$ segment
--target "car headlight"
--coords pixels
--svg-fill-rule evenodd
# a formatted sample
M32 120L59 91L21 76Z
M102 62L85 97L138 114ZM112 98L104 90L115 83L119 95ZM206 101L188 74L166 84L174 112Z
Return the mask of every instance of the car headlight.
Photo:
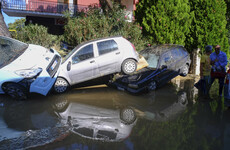
M42 72L42 68L33 68L31 69L27 69L15 71L16 74L25 78L32 78L37 76Z

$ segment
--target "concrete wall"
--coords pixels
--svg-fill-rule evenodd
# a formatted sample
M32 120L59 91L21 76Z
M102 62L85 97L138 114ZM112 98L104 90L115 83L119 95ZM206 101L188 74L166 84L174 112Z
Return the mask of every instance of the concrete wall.
M191 58L190 73L196 75L200 75L200 56L199 52L200 54L200 49L198 48L199 49L195 49L191 55L190 54Z

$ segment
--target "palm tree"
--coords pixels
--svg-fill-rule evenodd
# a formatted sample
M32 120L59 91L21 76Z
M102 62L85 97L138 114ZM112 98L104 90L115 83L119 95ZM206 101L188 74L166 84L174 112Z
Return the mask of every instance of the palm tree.
M0 0L0 35L3 36L11 37L10 33L8 29L4 20L4 18L1 10L2 6L1 8L2 4Z

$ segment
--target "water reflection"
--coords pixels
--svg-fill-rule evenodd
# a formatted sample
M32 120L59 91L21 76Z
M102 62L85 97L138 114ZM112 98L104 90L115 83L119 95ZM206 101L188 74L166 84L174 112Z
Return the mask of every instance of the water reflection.
M144 147L148 149L189 149L188 145L192 145L192 149L198 149L196 142L198 138L201 142L204 139L211 143L211 139L207 138L201 134L207 135L212 138L223 139L219 141L228 141L228 135L229 131L228 126L229 121L226 120L228 114L223 111L222 104L211 102L197 102L197 91L194 87L195 79L189 79L180 80L176 77L172 82L154 92L137 96L110 88L104 85L95 87L80 88L72 89L69 93L57 95L49 95L48 97L34 96L31 100L19 102L11 100L5 96L0 96L0 130L5 131L0 133L0 149L4 149L11 145L8 149L27 148L36 147L33 149L53 149L57 148L70 149L91 149L140 149ZM214 144L204 144L198 141L202 148L207 145L211 147ZM221 115L223 120L219 119ZM220 144L216 146L220 148Z
M131 108L125 108L113 110L112 109L108 109L97 107L91 105L87 105L75 102L71 102L67 103L64 101L65 102L67 106L68 105L66 109L61 111L57 111L57 112L61 119L64 124L68 124L71 128L70 130L74 133L81 136L82 137L91 139L95 140L112 141L121 141L128 137L130 134L132 129L136 122L136 116L134 110ZM60 101L61 105L62 107L64 103ZM60 105L60 104L57 103L56 105Z
M61 139L69 134L69 130L68 126L61 124L55 114L51 108L53 104L48 101L17 101L7 98L9 97L2 96L0 100L1 105L0 110L0 131L1 129L0 136L0 149L18 149L29 148L47 144L53 142L58 139Z

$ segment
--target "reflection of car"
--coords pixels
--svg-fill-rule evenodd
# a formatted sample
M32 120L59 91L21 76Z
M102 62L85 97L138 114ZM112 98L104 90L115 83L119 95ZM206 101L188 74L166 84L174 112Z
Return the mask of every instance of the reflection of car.
M178 87L174 85L176 84L168 83L170 84L167 84L156 92L154 91L149 93L136 96L132 98L128 98L126 94L128 93L121 92L117 92L117 96L114 100L114 105L118 106L119 107L124 106L128 106L133 108L138 112L140 112L136 115L140 118L141 117L145 117L143 118L151 120L160 121L173 120L186 110L189 103L188 96L184 89L177 89ZM130 95L128 96L132 96L134 95Z
M51 49L50 50L40 46L31 44L29 45L11 38L4 37L0 36L0 53L1 51L0 60L0 93L5 93L9 95L14 98L23 99L27 98L27 92L33 92L38 93L43 95L47 95L47 94L52 87L55 81L57 76L57 72L59 71L59 67L61 60L60 56L55 50Z
M58 113L63 120L64 124L68 123L72 128L71 131L76 134L80 135L82 137L96 140L111 141L121 141L128 137L130 134L132 129L136 122L136 118L135 111L131 108L124 108L120 110L114 110L102 108L97 107L78 103L71 102L68 106L65 111L62 111Z
M7 139L19 137L23 135L23 132L21 131L17 131L19 130L9 128L6 122L3 117L4 111L5 111L4 104L4 103L0 101L0 142Z
M68 126L60 124L59 119L52 108L53 102L54 99L49 99L50 101L45 100L41 100L41 96L36 96L36 101L13 101L9 98L5 96L1 96L0 99L0 149L28 149L45 145L49 144L64 138L69 135L69 130ZM56 96L52 97L56 99Z
M54 91L58 93L62 93L66 91L68 87L76 84L103 76L119 72L124 72L122 73L128 74L132 73L136 70L138 58L139 58L134 46L127 40L120 36L116 37L113 37L100 39L87 42L79 45L75 48L65 57L63 62L61 66L61 70L58 78L54 86Z
M183 46L175 45L158 45L141 51L140 53L146 60L149 65L149 66L140 70L134 74L130 75L125 75L121 77L117 78L113 85L120 89L124 89L132 93L138 93L144 91L148 91L155 90L156 88L161 86L169 81L178 75L185 76L188 74L189 67L191 62L189 54L185 49Z

